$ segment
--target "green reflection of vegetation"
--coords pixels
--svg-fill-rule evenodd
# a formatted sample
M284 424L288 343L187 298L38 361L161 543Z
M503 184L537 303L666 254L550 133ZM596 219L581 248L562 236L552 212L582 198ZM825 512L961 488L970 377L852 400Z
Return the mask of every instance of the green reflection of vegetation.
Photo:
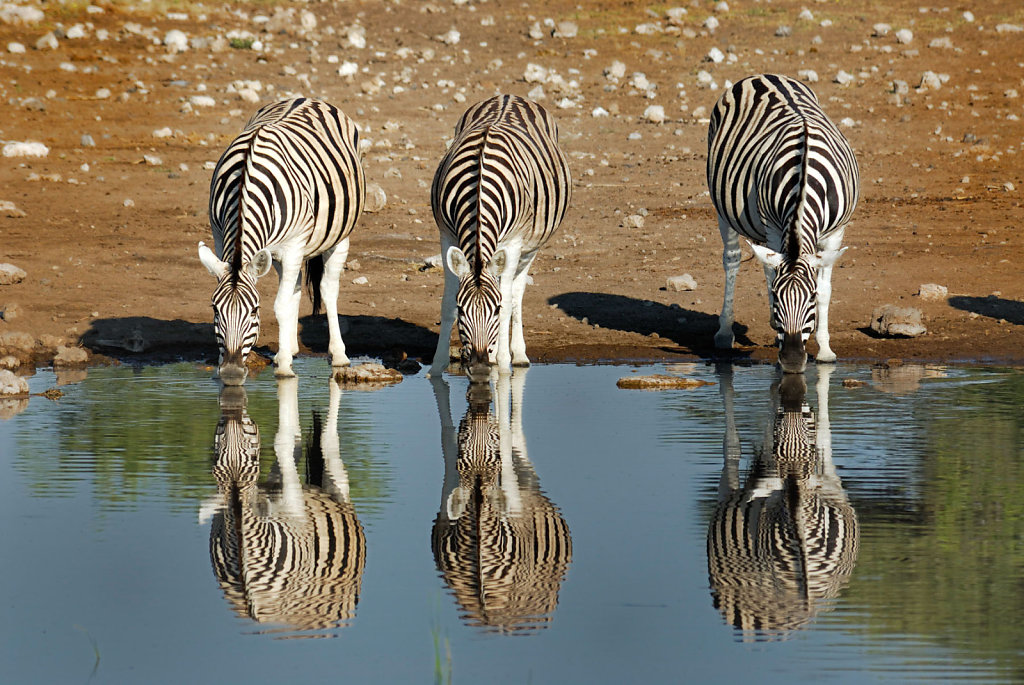
M90 482L93 495L102 507L121 507L149 496L170 501L175 509L187 510L216 489L211 473L214 435L220 415L218 400L219 386L209 379L211 372L190 363L155 367L94 369L41 419L49 426L23 421L15 438L17 449L16 468L25 475L30 489L36 496L64 496L73 492L72 482ZM353 499L376 507L388 492L387 474L376 461L370 432L372 425L368 410L342 397L340 409L341 455L348 472ZM274 385L250 383L247 407L261 431L261 475L266 480L275 459L273 444L278 422L278 405ZM327 411L327 383L304 379L300 387L300 417L304 439L308 439L312 410Z
M958 654L994 660L1019 682L1024 676L1024 623L1019 619L1024 612L1024 429L1019 408L1024 404L1024 374L1016 373L1002 382L955 387L936 408L934 392L911 400L913 414L909 423L921 426L922 451L918 456L920 489L906 505L916 511L913 524L893 521L891 507L876 508L877 499L855 504L865 537L854 578L846 594L850 602L868 609L856 615L874 635L908 634L932 637Z

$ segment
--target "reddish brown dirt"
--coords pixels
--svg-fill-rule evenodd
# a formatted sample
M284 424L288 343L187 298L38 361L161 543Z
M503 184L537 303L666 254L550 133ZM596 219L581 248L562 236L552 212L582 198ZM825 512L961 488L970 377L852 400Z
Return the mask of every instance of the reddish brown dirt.
M362 217L352 238L352 269L343 276L340 304L351 353L429 355L436 341L442 272L421 267L439 248L429 206L429 181L459 115L469 104L501 90L524 94L535 86L522 79L528 63L540 64L579 84L576 109L555 106L566 95L544 86L575 175L573 204L559 235L539 254L525 300L528 351L534 361L675 359L708 356L722 292L721 247L704 180L706 118L691 116L700 107L710 110L721 91L697 87L697 71L707 69L719 85L755 72L817 71L821 81L811 84L833 119L852 118L856 125L843 129L858 154L862 178L861 202L847 233L848 250L835 272L831 323L833 346L841 358L1024 363L1024 280L1021 275L1024 163L1024 33L995 29L998 24L1024 25L1024 11L1016 1L986 3L969 23L959 7L920 10L921 2L734 3L713 35L700 28L713 3L690 6L684 33L636 34L636 25L663 20L644 3L554 1L531 15L518 1L410 3L351 0L345 3L299 5L315 13L319 26L309 35L290 30L262 36L272 51L198 49L172 56L152 39L126 32L128 22L154 28L157 39L173 28L212 38L235 28L256 29L250 15L290 5L184 5L188 20L106 4L101 15L66 8L30 28L0 25L0 47L16 40L28 46L27 54L4 53L0 66L0 139L41 141L51 148L46 159L0 158L0 199L14 202L27 216L0 219L0 261L15 263L29 274L22 283L0 287L0 335L22 330L36 337L35 362L46 363L56 343L82 344L95 354L125 357L209 359L215 354L209 300L214 283L197 260L196 243L210 237L206 218L209 168L255 108L227 90L236 79L255 79L276 89L261 92L261 104L291 92L324 97L356 119L374 144L365 157L366 176L389 194L385 210ZM761 267L749 259L740 270L736 308L741 355L766 360L774 355ZM914 339L880 339L868 327L874 307L887 303L921 308L928 334ZM86 38L61 41L57 50L34 50L35 39L60 24L66 29L79 22L93 22ZM548 17L578 23L577 37L530 39L530 24ZM262 282L264 310L261 346L276 349L276 326L269 305L277 284L271 276ZM304 316L301 337L305 352L326 352L326 324ZM877 21L914 31L911 44L872 35ZM635 71L657 84L656 99L644 99L626 83ZM368 48L347 47L344 28L357 21L367 29ZM689 272L699 284L694 292L668 292L666 278ZM949 299L925 302L915 295L925 282L947 286ZM616 59L626 63L627 77L613 90L601 72ZM350 80L338 76L332 54L369 68ZM925 70L950 76L940 91L917 90ZM669 120L660 126L640 121L647 105L663 104ZM736 63L701 61L713 46L737 54ZM183 108L196 93L214 96L216 107ZM647 210L644 228L623 228L624 217ZM433 39L453 27L462 33L456 47ZM363 84L379 74L385 86L365 94ZM832 82L840 69L855 76L851 86ZM895 79L910 84L905 96L891 93ZM613 112L607 119L590 116L598 105ZM174 137L155 138L154 129L173 128ZM812 21L797 18L804 5L815 13ZM102 27L112 34L105 42L91 37ZM788 38L774 35L781 24L793 27ZM953 47L928 47L933 40L947 38ZM83 147L82 134L92 135L96 147Z

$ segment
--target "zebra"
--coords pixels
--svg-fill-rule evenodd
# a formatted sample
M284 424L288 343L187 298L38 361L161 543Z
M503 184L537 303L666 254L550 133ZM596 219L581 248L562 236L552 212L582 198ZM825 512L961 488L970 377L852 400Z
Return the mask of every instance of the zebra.
M312 435L307 441L305 485L295 465L301 455L296 378L279 379L279 427L274 441L279 482L276 486L259 485L261 444L258 426L247 414L245 388L227 385L221 395L221 416L215 436L215 462L212 470L218 486L218 497L202 506L201 519L212 518L210 541L211 565L222 591L236 614L262 624L280 626L267 631L282 637L324 637L333 635L324 633L347 625L355 615L365 561L366 546L364 533L351 502L346 471L340 457L337 423L341 390L335 381L330 381L330 401L326 423L314 411Z
M298 351L298 320L301 297L300 274L304 263L315 315L326 304L332 367L349 365L337 315L339 280L349 251L349 236L362 210L365 197L365 182L359 151L357 125L337 108L321 100L297 98L268 104L257 111L219 159L211 180L209 210L215 250L199 242L199 259L218 282L212 298L215 328L220 354L218 369L221 380L228 385L242 384L247 376L246 358L259 337L259 295L255 281L275 266L280 281L273 309L279 326L279 347L275 358L276 376L293 377L292 358Z
M805 401L806 385L802 374L785 374L773 390L775 413L765 445L755 456L743 484L739 483L740 442L733 409L731 367L722 374L721 390L726 414L723 467L717 504L708 526L707 546L709 581L714 605L744 639L780 639L809 623L821 610L826 610L847 584L855 566L859 545L859 524L832 461L830 426L828 416L828 383L833 367L821 366L816 384L819 422Z
M846 248L840 248L846 227L858 201L859 173L854 153L845 138L821 110L815 95L806 85L785 76L768 74L743 78L724 93L711 112L708 136L707 179L723 242L725 281L723 304L714 341L718 349L732 348L733 300L736 277L741 258L739 235L747 239L764 268L769 294L772 326L777 332L780 364L785 372L802 373L807 363L805 343L815 328L819 362L834 362L837 356L830 346L828 319L832 267Z
M542 106L523 98L508 94L495 96L471 106L457 122L454 141L441 161L433 178L431 197L433 216L439 230L445 277L439 338L429 375L439 376L448 364L452 329L457 319L464 365L482 371L485 364L496 364L507 371L511 365L529 365L523 333L522 300L530 267L539 249L550 240L567 212L571 194L571 179L567 160L557 144L558 133L555 121Z
M471 383L467 392L468 408L457 430L452 421L448 385L443 379L431 378L440 415L445 472L441 505L432 529L431 542L437 568L461 607L463 620L484 630L512 634L524 634L548 627L557 606L560 587L572 558L572 545L569 527L556 506L542 493L537 475L527 455L521 419L521 405L526 369L518 369L509 374L497 374L493 396L495 410L491 411L492 391L488 383Z

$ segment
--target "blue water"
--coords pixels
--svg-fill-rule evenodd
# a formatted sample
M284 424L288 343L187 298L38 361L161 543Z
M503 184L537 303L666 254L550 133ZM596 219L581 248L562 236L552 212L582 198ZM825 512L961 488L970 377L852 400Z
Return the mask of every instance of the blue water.
M246 383L245 410L259 430L259 512L284 509L287 473L303 481L308 460L292 447L315 441L313 412L338 440L324 461L344 477L328 489L360 533L366 558L348 564L356 586L352 612L298 625L256 619L249 609L274 603L274 584L258 600L250 577L237 603L216 574L211 555L211 527L226 510L214 472L220 389L209 369L189 364L135 369L120 367L91 369L56 402L34 396L22 411L0 421L0 660L4 682L373 682L532 683L879 681L930 681L943 677L1009 683L1023 678L1024 557L1023 372L1009 369L841 366L821 377L810 369L802 399L816 426L814 476L850 521L854 545L831 576L834 586L798 611L783 592L745 594L738 611L754 624L780 614L778 624L738 628L716 607L709 569L709 524L716 513L727 442L744 483L755 454L772 454L772 428L779 421L777 373L771 366L537 366L498 384L469 410L466 378L446 376L447 388L418 375L373 391L345 389L332 400L325 360L301 359L298 382L288 388L265 372ZM517 563L494 571L475 597L465 545L439 561L431 541L440 514L466 522L472 497L458 499L456 466L471 471L465 452L473 435L507 456L489 472L496 482L477 505L505 515L505 532L480 533L490 551L519 540ZM646 391L617 389L621 377L665 372L710 383L698 388ZM34 393L57 385L58 378L44 370L29 379ZM524 510L543 520L532 538L521 532Z

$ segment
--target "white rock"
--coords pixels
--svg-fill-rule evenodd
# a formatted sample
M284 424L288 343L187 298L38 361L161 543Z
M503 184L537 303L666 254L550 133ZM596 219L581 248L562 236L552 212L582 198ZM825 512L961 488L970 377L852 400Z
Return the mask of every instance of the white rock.
M0 285L11 285L19 283L28 275L23 269L9 263L2 263L0 266Z
M725 59L725 55L720 49L716 47L712 47L707 54L704 61L709 61L713 63L722 63Z
M720 23L718 19L714 16L710 16L703 22L703 27L707 29L708 31L713 32L719 27Z
M639 214L627 215L622 223L623 227L630 229L635 229L644 228L645 220L643 216Z
M353 285L368 285L370 280L365 276L360 276L352 280Z
M874 309L870 328L880 335L890 337L916 337L928 332L922 322L922 311L915 308L904 308L889 304Z
M542 85L538 84L527 93L527 98L534 100L542 100L546 99L546 93Z
M1002 188L1007 192L1011 192L1015 190L1015 187L1013 183L1009 181L1003 183Z
M244 88L238 91L239 98L245 102L251 104L259 103L260 95L254 90L250 88Z
M192 95L189 100L190 104L196 107L212 107L216 106L216 102L213 97L205 95Z
M0 395L5 396L27 395L30 391L27 381L23 378L6 369L0 370Z
M575 22L569 21L562 21L557 23L553 32L552 37L569 39L574 38L578 35L578 26Z
M173 130L169 127L165 127L163 128L154 130L151 135L156 138L165 138L173 136Z
M678 26L684 23L688 10L683 7L674 7L667 10L665 14L669 23Z
M970 11L965 11L961 14L964 20L969 23L973 23L975 20L974 14Z
M528 32L529 37L533 40L540 40L544 38L546 34L540 22L534 22L531 26Z
M845 117L840 120L840 124L845 127L853 127L856 125L856 121L850 117Z
M452 46L457 45L461 39L461 35L459 31L455 29L451 29L437 38L440 41L447 45Z
M639 90L648 90L651 86L651 85L645 74L641 72L637 72L632 77L630 81L631 86Z
M798 18L802 20L809 21L813 21L814 17L812 12L808 8L803 8L801 12L799 13Z
M135 206L135 204L134 200L130 198L126 198L123 202L123 206L127 208L130 208Z
M112 94L109 88L99 88L94 92L94 97L98 99L106 99L110 98Z
M942 81L939 75L931 71L925 71L922 75L919 88L927 90L936 90L940 89L942 85Z
M886 23L877 23L873 25L873 37L882 37L888 35L892 29L890 25Z
M642 116L643 119L651 123L660 124L665 122L666 118L664 107L660 105L651 105L646 108Z
M897 42L901 44L906 44L910 43L913 39L913 33L908 29L900 29L895 34Z
M159 166L163 164L163 160L159 156L150 154L146 154L143 158L146 164L154 166Z
M444 268L444 260L441 254L440 253L427 257L424 261L424 268L435 268L440 269Z
M382 187L378 184L373 182L366 183L366 198L364 206L364 211L368 213L375 213L380 211L386 206L387 200L387 196Z
M1024 31L1024 27L1020 25L1011 24L1005 23L999 24L995 27L997 33L1018 33Z
M578 106L576 102L567 97L564 97L555 104L560 109L568 109L577 108Z
M59 48L59 43L53 32L50 32L38 39L35 44L35 48L38 50L51 50Z
M528 63L524 72L523 78L528 83L542 83L546 81L550 70L540 65L533 63Z
M53 366L80 366L85 365L88 361L88 352L84 349L80 347L70 347L61 345L57 347L57 352L53 360Z
M625 77L626 71L626 65L620 61L614 61L610 66L604 69L604 76L610 80L619 80Z
M49 148L41 142L7 142L2 149L2 153L4 157L46 157L49 152Z
M347 33L347 41L349 46L358 49L362 49L366 47L366 43L365 28L360 26L350 27Z
M922 284L919 289L918 296L923 300L928 301L945 300L948 295L948 291L947 287L938 284L930 283L928 284Z
M28 215L18 207L11 201L5 200L0 200L0 216L4 216L10 218L22 218ZM0 265L0 270L2 270L5 265Z
M347 77L351 77L357 74L359 70L358 64L348 61L344 61L338 70L339 76Z
M318 24L317 16L310 11L304 9L300 11L300 25L303 31L310 31L315 30Z
M841 69L836 75L833 80L836 83L842 85L848 85L854 81L855 77L851 74Z
M729 11L729 5L725 0L721 0L714 5L713 10L717 13L724 13Z
M182 52L187 50L189 46L188 36L182 31L178 29L172 29L166 33L163 39L163 44L169 51L176 52Z
M602 107L598 106L591 111L591 116L595 118L608 117L610 112Z
M25 46L21 43L17 42L11 42L7 44L7 51L12 54L25 54L26 50Z
M934 38L929 43L929 48L952 49L953 45L951 39L947 35L942 37Z
M11 25L17 25L34 24L42 21L45 17L44 13L39 9L34 7L18 5L13 3L3 3L0 7L0 22Z
M667 278L666 289L673 292L693 291L697 289L697 284L695 279L688 273Z
M810 83L815 83L819 81L819 77L816 71L812 69L802 69L798 71L798 77Z

